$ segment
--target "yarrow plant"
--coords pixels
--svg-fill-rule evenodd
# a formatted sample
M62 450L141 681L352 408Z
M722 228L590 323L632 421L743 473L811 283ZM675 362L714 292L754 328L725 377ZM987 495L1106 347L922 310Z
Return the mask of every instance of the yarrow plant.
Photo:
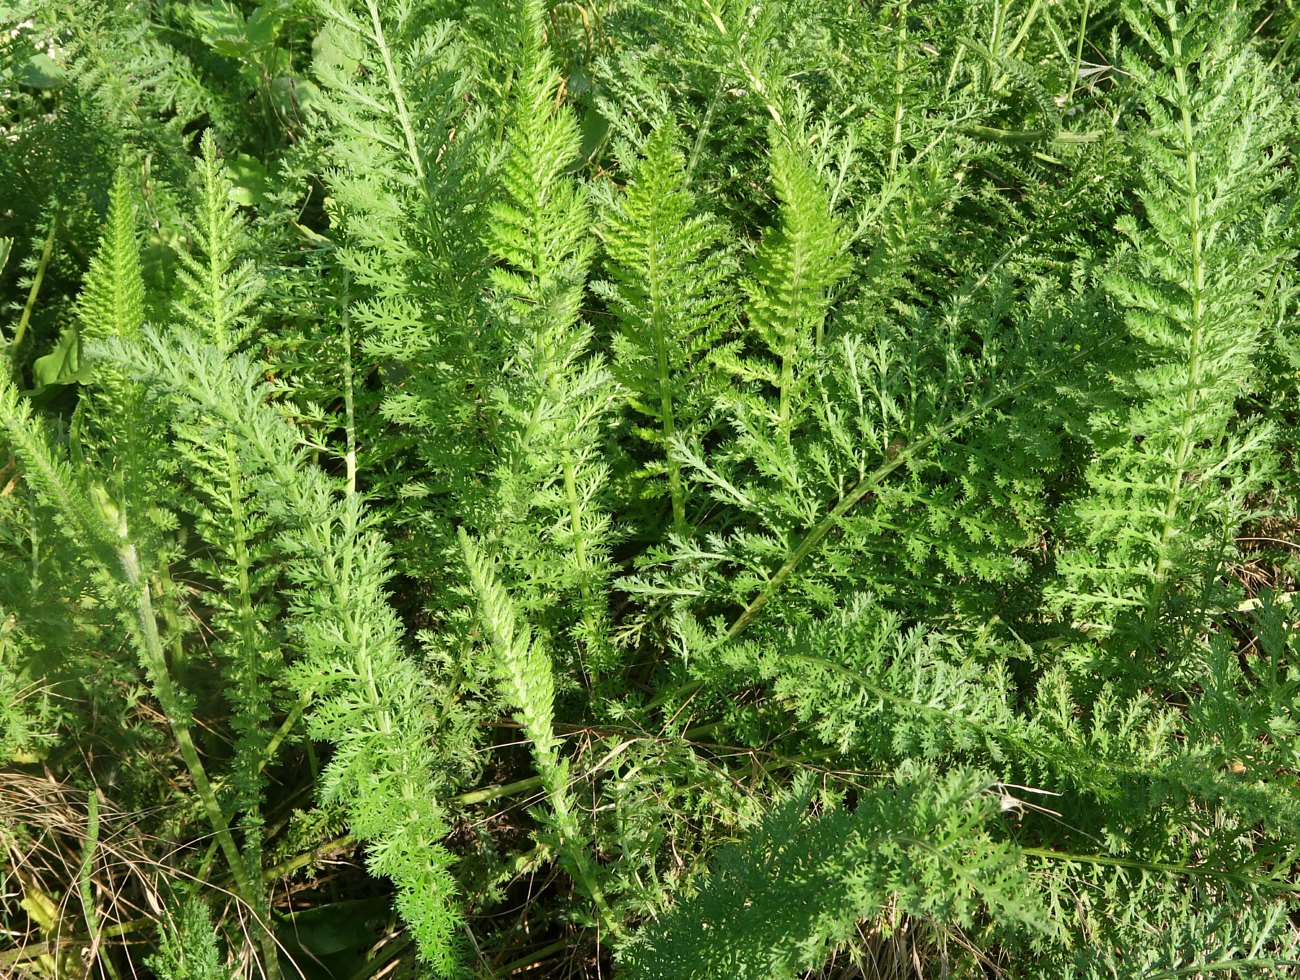
M0 974L183 978L563 975L692 978L861 976L1142 977L1286 975L1300 967L1295 841L1300 638L1293 620L1295 516L1297 13L1274 5L1181 0L790 1L732 0L189 0L170 4L16 0L0 12L0 638Z

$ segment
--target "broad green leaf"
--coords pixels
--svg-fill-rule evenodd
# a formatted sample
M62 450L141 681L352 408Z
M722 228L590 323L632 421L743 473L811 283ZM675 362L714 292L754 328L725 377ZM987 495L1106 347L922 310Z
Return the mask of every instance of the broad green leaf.
M33 56L24 62L18 73L18 81L22 86L46 90L55 89L62 85L65 79L64 70L47 54L42 53Z
M80 337L79 331L74 327L61 330L59 341L53 351L35 360L32 370L36 389L39 390L52 385L77 383L85 381L88 376L86 365L82 364Z

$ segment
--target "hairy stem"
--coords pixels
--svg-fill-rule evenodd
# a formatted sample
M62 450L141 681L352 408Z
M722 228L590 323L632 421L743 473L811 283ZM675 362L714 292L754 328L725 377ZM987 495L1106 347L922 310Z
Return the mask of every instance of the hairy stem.
M902 146L902 126L905 115L906 105L904 101L907 33L907 21L909 0L903 0L895 14L898 35L895 53L894 108L893 130L891 144L889 164L889 178L892 182L897 176Z
M1189 224L1189 248L1192 274L1189 354L1182 421L1178 429L1173 472L1169 474L1166 501L1162 514L1156 566L1152 574L1153 586L1149 595L1145 615L1145 626L1148 631L1153 629L1159 616L1173 562L1171 551L1190 458L1194 446L1193 431L1201 384L1205 278L1203 254L1204 236L1199 196L1198 159L1191 116L1188 106L1190 95L1185 66L1182 61L1182 44L1177 29L1177 15L1167 3L1172 31L1175 82L1180 104L1180 133L1183 140Z

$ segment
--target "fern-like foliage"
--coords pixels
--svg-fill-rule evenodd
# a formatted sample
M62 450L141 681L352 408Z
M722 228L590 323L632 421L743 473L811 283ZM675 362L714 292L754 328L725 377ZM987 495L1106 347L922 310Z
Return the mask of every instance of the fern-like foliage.
M788 439L774 429L775 412L758 397L727 398L733 438L714 450L679 440L676 450L690 479L709 493L729 526L688 547L653 549L646 555L646 571L628 583L637 590L710 615L735 603L730 634L737 635L758 613L798 621L807 610L820 607L829 591L867 592L915 611L934 603L936 615L950 614L970 600L972 582L1005 584L1026 576L1031 566L1021 551L1034 541L1045 521L1040 482L1023 470L1027 460L1050 459L1059 451L1055 436L1025 418L1025 408L1044 398L1057 371L1082 361L1082 350L1064 363L1036 362L1032 351L1014 347L1028 322L1044 333L1068 338L1089 317L1066 309L1063 297L1042 291L1028 296L1026 310L1006 324L989 325L981 358L963 355L958 307L903 329L881 330L873 340L848 328L803 366L808 375L800 425ZM928 365L918 377L913 365Z
M1126 621L1150 634L1169 617L1179 620L1206 604L1205 596L1181 592L1175 583L1200 561L1218 562L1251 491L1260 486L1269 466L1269 427L1234 420L1234 400L1248 391L1256 346L1270 319L1267 302L1280 252L1275 195L1282 109L1255 55L1234 45L1237 28L1226 30L1209 8L1168 3L1133 4L1128 11L1134 29L1161 67L1134 57L1132 75L1142 89L1148 128L1134 136L1142 212L1120 223L1130 248L1108 280L1109 290L1124 310L1134 352L1144 366L1133 378L1130 406L1095 419L1101 449L1087 476L1094 492L1077 506L1079 548L1061 556L1062 599L1079 619L1105 629Z
M234 791L234 810L243 814L247 847L256 851L263 772L269 762L278 678L283 666L279 620L284 612L275 592L280 576L273 560L273 523L247 477L233 432L215 440L205 425L174 424L172 430L188 482L184 492L173 497L176 510L189 516L191 567L209 586L205 601L211 605L212 652L220 668L230 705L235 747L231 780ZM192 249L182 254L174 312L177 320L225 355L238 351L256 324L254 316L265 282L253 269L247 232L232 200L232 187L210 132L204 136L196 169L195 208L198 218L190 227Z
M585 190L566 174L581 145L572 113L555 104L556 80L549 52L543 45L543 16L540 3L527 2L521 13L530 32L516 89L507 156L501 167L502 196L492 204L487 240L498 265L490 273L502 336L513 337L513 347L492 400L501 420L500 461L496 468L499 544L526 611L543 614L546 628L558 636L574 631L593 671L603 670L609 663L606 596L612 528L605 504L608 464L601 459L602 436L615 402L616 385L601 356L591 352L592 326L578 315L594 246Z
M149 959L149 966L163 980L229 980L231 975L222 958L215 936L210 912L200 898L193 894L183 894L179 898L170 921L160 929L162 934L158 953Z
M213 134L209 130L203 137L197 171L196 205L197 219L188 223L192 249L182 253L177 278L181 292L173 308L177 318L195 332L208 336L219 349L227 351L238 349L248 338L251 317L265 284L249 255L248 236L234 200L234 187L223 166Z
M804 387L800 370L824 344L825 320L830 306L832 289L848 271L848 234L830 210L830 199L820 175L814 168L799 137L773 126L770 137L772 183L780 205L779 224L765 236L755 255L750 279L746 282L746 322L760 344L761 355L741 359L734 366L744 381L760 381L773 396L774 427L787 438L799 415Z
M630 976L670 978L793 977L824 962L829 949L851 938L860 919L871 916L892 894L904 910L971 927L985 910L1030 932L1050 934L1053 928L1030 890L1025 868L1015 850L992 835L1001 800L988 777L975 772L954 771L942 776L923 767L904 767L893 782L862 790L852 811L832 804L816 815L810 813L811 780L801 781L744 842L722 852L699 894L641 933L626 955Z
M678 128L665 123L646 142L643 159L636 164L625 194L614 203L601 233L608 259L605 267L612 279L597 286L619 318L619 332L613 344L613 370L637 419L636 434L654 448L655 456L644 469L662 494L662 474L666 479L674 532L687 534L688 489L679 459L671 451L676 438L696 439L710 409L711 361L729 327L734 308L728 287L732 263L721 247L723 230L708 213L697 213L694 196L688 187Z
M1290 551L1295 542L1295 372L1294 15L1200 0L886 0L618 0L338 0L136 3L11 0L0 32L0 276L0 753L76 790L70 810L22 818L70 857L66 879L20 855L19 900L0 896L0 930L25 942L97 935L92 974L278 975L284 929L353 915L388 926L363 963L330 954L327 973L601 973L672 977L829 975L843 963L891 975L893 955L954 976L1147 977L1294 970L1300 697ZM356 875L283 887L282 879L353 852L380 877L356 904ZM158 895L176 896L154 939L118 930ZM196 879L193 900L152 875ZM0 773L0 811L16 778Z
M441 615L455 615L439 604L463 578L453 524L460 519L480 527L487 521L478 484L491 465L482 407L502 355L484 303L490 259L483 241L494 149L482 137L484 110L476 103L463 31L451 21L413 15L409 3L357 3L334 0L319 5L325 22L314 65L323 90L319 115L332 139L326 149L333 246L325 258L333 308L324 323L309 314L297 355L285 361L296 377L301 399L318 402L327 428L336 424L347 433L340 451L353 483L388 501L389 520L409 530L410 544L403 561L419 564L430 578L427 597ZM332 417L323 406L342 401L343 411Z
M119 167L110 195L108 214L99 249L92 260L80 299L79 313L83 334L87 340L115 337L129 338L137 334L145 320L145 305L136 221L137 213L135 174L129 165Z
M242 899L261 912L266 904L258 841L251 836L242 854L231 832L229 814L220 801L194 739L194 701L179 680L184 639L169 563L176 558L174 516L162 506L168 468L152 464L151 455L167 425L161 407L141 380L129 376L135 366L122 361L98 361L92 357L94 383L79 406L68 454L52 441L26 405L16 401L9 381L0 404L0 422L31 474L36 498L57 516L67 548L90 562L98 595L129 635L150 694L157 700ZM88 276L80 305L82 334L86 342L130 348L143 334L144 303L136 228L136 189L133 169L123 165L112 190L107 226ZM274 949L274 941L264 925L257 936L264 956ZM256 805L247 788L240 803L247 810ZM275 964L267 968L273 978L279 971ZM256 698L250 709L257 716Z
M136 145L157 141L174 163L180 163L175 141L162 138L165 133L175 134L204 115L206 92L188 59L160 38L162 32L147 10L130 5L105 4L96 0L77 0L61 5L67 30L69 81L117 125L125 138Z
M519 622L514 605L498 581L495 565L481 554L468 536L462 533L462 544L472 585L480 605L481 617L499 666L498 673L507 701L516 706L518 719L532 745L534 761L548 795L551 808L549 821L553 824L562 860L606 920L609 912L596 877L596 869L586 850L586 836L580 828L570 783L568 762L560 756L560 742L554 730L555 681L550 655L525 624Z
M907 632L897 618L869 597L857 597L839 616L778 639L736 644L722 655L733 667L770 677L774 694L789 707L801 730L846 756L863 752L866 758L953 760L1007 756L1021 742L1020 723L1011 709L1009 677L999 651L987 651L982 658L969 649L954 649L942 635Z
M16 575L0 577L0 661L0 758L9 763L36 761L57 739L58 703L51 695L51 677L41 672L45 642L44 632L28 622L35 597L21 588ZM32 566L18 562L17 558L31 556L31 533L23 536L22 531L32 516L22 514L21 504L11 491L0 498L1 525L5 528L3 544L13 566L25 572ZM73 660L66 646L61 652L66 660Z
M397 883L399 908L415 935L422 956L440 973L450 972L456 959L454 884L447 870L451 856L436 842L447 832L442 810L430 789L437 786L428 721L418 697L423 686L417 668L401 651L401 628L384 594L391 558L358 494L339 499L328 477L307 465L292 429L266 403L258 366L242 354L226 357L192 333L177 332L169 340L149 331L142 348L116 344L103 351L123 366L130 364L172 395L180 418L189 425L204 420L212 439L235 434L247 479L254 480L268 513L285 527L278 543L291 558L286 568L294 637L303 654L285 676L300 697L312 701L307 728L313 738L331 741L336 750L322 776L323 798L345 805L354 835L370 844L369 867Z
M1234 975L1286 975L1296 967L1296 941L1277 894L1207 877L1175 878L1158 866L1141 867L1141 862L1117 862L1122 866L1090 865L1085 854L1072 861L1067 854L1045 861L1040 854L1029 857L1035 883L1047 892L1046 907L1056 916L1068 907L1084 928L1082 941L1043 945L1035 956L1037 973L1042 976L1099 978L1122 976L1160 977ZM1172 925L1169 929L1152 929L1148 913L1154 907L1168 908Z
M122 371L91 363L95 394L80 405L75 450L99 467L110 512L119 512L141 544L153 550L164 546L156 539L146 545L144 535L169 519L153 506L158 500L166 469L150 462L151 449L161 434L163 423L148 391ZM146 312L138 232L138 170L124 162L119 168L111 192L105 228L78 303L80 345L111 339L132 340L143 330ZM109 516L108 524L117 524L116 516Z

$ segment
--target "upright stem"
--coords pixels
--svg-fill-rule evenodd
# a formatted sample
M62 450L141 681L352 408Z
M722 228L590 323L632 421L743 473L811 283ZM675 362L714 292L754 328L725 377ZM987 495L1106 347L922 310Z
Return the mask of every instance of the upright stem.
M907 37L907 19L910 0L903 0L896 14L896 21L898 25L898 38L895 52L894 119L890 156L889 172L891 181L896 177L899 166L902 143L902 125L905 113L904 97L905 83L905 57Z
M92 886L96 852L98 848L100 827L99 800L93 788L87 797L87 826L77 878L77 890L91 943L88 959L91 964L96 961L102 937L101 923L95 903ZM109 959L100 962L111 980L117 980L117 972Z
M1015 53L1028 34L1029 30L1036 18L1042 4L1042 0L1034 0L1030 8L1021 20L1020 25L1015 36L1007 47L1005 54L1008 58L1013 57Z
M26 334L52 253L56 237L58 219L56 215L51 221L50 229L47 235L27 299L12 341L8 349L11 371L17 373L17 352Z
M1072 104L1074 95L1077 85L1078 77L1082 62L1082 53L1090 10L1090 0L1084 0L1078 36L1076 46L1074 65L1065 105L1068 107Z
M344 352L344 390L347 490L350 495L355 494L357 489L357 463L353 355L349 299L350 273L345 271L344 278L341 318Z
M374 0L369 0L367 4L372 21L373 36L384 63L389 88L393 96L399 122L401 126L406 144L408 155L421 188L426 190L424 165L398 75L384 31L378 3Z
M574 558L579 574L579 592L582 604L582 618L588 632L588 646L603 642L602 626L595 613L590 580L590 568L585 539L582 502L578 493L576 467L572 458L567 456L563 464L564 485L570 514L571 529L574 540Z
M648 277L651 315L656 354L657 377L660 399L660 418L663 437L663 446L668 473L674 531L679 535L686 534L685 497L680 463L672 456L670 450L676 431L671 371L668 349L668 325L665 321L659 271L659 249L657 241L650 250Z
M704 6L712 23L724 41L730 44L736 64L753 91L762 99L769 114L780 130L785 131L783 115L770 93L762 78L755 72L744 55L739 39L732 34L711 0L704 0Z
M987 92L995 92L999 81L998 62L1001 56L1001 40L1006 10L1001 0L997 0L993 5L993 25L990 43L990 62L988 72Z
M182 709L167 664L147 581L142 575L138 553L134 543L125 540L117 546L117 556L125 580L134 593L136 618L139 629L140 648L156 697L165 714L219 846L231 869L240 895L253 911L259 925L258 936L263 955L263 967L269 980L279 980L278 952L268 921L262 921L268 907L260 873L252 876L234 838L191 735L191 719ZM126 529L122 520L119 527L119 536L125 539Z
M1199 197L1198 155L1194 142L1193 124L1188 106L1189 92L1185 67L1181 60L1183 45L1175 29L1172 33L1175 79L1180 105L1180 129L1183 142L1189 219L1189 249L1192 269L1191 316L1187 371L1182 420L1178 430L1173 469L1169 476L1166 503L1161 517L1162 525L1157 551L1157 563L1152 575L1153 587L1148 599L1145 622L1148 632L1155 626L1166 591L1172 562L1170 554L1176 519L1183 499L1183 488L1189 460L1194 446L1193 433L1195 415L1198 409L1202 367L1201 332L1205 315L1204 294L1203 228ZM1177 26L1177 16L1170 9L1170 26Z
M779 421L782 434L788 438L790 427L790 393L794 383L794 353L788 352L782 354L781 360L779 390Z
M242 690L237 693L240 710L253 712L258 730L252 739L246 730L241 736L235 766L249 779L241 791L240 808L257 809L260 791L251 788L262 769L269 745L260 727L263 714L269 715L269 694L263 686L264 671L252 574L253 561L248 533L245 491L236 435L228 432L225 437L228 495L232 531L231 548L236 583L235 606L238 645L234 655L239 658ZM256 863L261 865L260 848ZM249 758L256 751L257 758Z

